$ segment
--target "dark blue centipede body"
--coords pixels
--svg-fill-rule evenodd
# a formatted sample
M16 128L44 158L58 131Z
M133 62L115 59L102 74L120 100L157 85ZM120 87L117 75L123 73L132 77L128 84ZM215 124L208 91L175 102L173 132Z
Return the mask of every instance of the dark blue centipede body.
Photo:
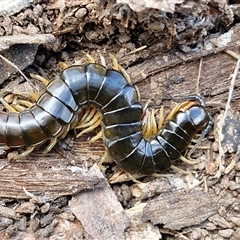
M19 113L8 113L0 112L0 147L5 149L9 147L37 146L43 143L47 140L58 137L76 120L76 116L83 105L88 104L94 105L100 112L102 116L103 141L109 154L116 163L126 171L132 173L150 174L161 171L169 167L173 161L179 159L182 153L186 148L195 134L200 131L204 131L210 127L211 119L205 108L205 104L202 99L196 96L192 96L186 99L184 106L176 111L161 129L160 133L154 136L149 140L144 139L141 131L142 125L141 118L143 114L143 108L138 99L138 95L136 89L130 84L127 81L121 73L98 64L90 64L83 66L73 66L66 69L54 80L49 83L45 91L34 106Z

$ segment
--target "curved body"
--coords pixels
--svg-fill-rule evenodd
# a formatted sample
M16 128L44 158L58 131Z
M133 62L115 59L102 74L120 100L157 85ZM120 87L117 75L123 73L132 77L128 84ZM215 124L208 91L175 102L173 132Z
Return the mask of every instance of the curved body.
M32 147L40 145L46 141L60 136L76 119L77 114L82 106L86 104L95 105L102 115L103 140L109 154L114 161L127 172L135 173L149 174L163 170L170 167L172 161L180 158L181 154L186 148L195 134L200 131L205 130L209 125L210 121L210 117L205 108L203 100L196 96L186 100L186 104L175 112L162 128L159 134L155 135L149 140L144 140L141 130L142 124L141 119L143 112L143 108L138 99L138 95L136 89L131 85L127 81L120 72L112 69L108 69L101 65L93 63L83 66L73 66L64 70L59 77L52 81L48 84L45 91L40 97L34 106L19 113L10 113L0 112L0 147L4 149L15 147L21 147L28 146Z

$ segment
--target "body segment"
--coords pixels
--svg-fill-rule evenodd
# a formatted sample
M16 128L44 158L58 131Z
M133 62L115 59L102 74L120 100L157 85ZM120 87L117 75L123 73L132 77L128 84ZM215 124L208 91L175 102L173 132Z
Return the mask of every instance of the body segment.
M181 155L197 132L208 130L211 119L205 108L205 104L202 99L196 96L191 96L184 101L178 108L172 112L160 132L149 140L144 139L142 132L142 125L141 118L143 114L143 108L139 101L138 94L136 90L124 77L121 73L115 70L107 68L98 64L92 63L84 66L73 66L66 69L54 80L47 85L45 91L40 97L34 106L19 113L8 113L0 112L0 148L7 149L13 147L32 147L40 145L46 141L58 138L68 130L74 122L81 107L86 104L94 105L98 109L102 116L103 141L109 154L114 161L127 172L133 173L150 174L161 171L169 167L173 161L179 159Z

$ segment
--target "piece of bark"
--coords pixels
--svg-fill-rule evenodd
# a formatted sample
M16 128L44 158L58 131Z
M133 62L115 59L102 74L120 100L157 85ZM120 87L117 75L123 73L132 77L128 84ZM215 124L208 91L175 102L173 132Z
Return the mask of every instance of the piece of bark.
M32 0L17 0L11 1L5 0L1 0L0 3L0 15L3 16L8 15L12 15L16 13L21 11L24 8L30 6Z
M126 239L129 240L149 239L154 240L162 239L162 237L158 227L153 225L150 221L146 223L142 221L142 212L144 208L146 205L146 203L139 203L141 204L137 204L133 207L125 211L127 215L131 220L132 225L126 232Z
M229 77L233 72L236 61L237 60L223 52L216 54L212 51L201 52L184 55L180 54L177 57L176 53L169 53L149 59L143 63L131 67L130 71L132 80L138 87L140 89L141 101L145 102L150 99L154 99L154 101L149 105L158 108L163 104L162 101L166 99L170 99L170 95L174 97L185 97L191 94L197 94L205 97L208 106L208 101L216 105L217 103L217 107L224 108L228 96L229 84L230 84ZM234 110L239 109L240 99L240 91L238 91L240 79L238 76L235 84L235 88L232 98L235 100L230 104ZM199 62L198 60L203 59L199 82L198 81ZM237 52L238 46L232 50ZM223 51L225 49L221 48L219 50ZM240 35L238 30L238 32L238 38ZM237 45L235 41L235 46Z
M152 181L144 183L140 183L134 184L131 188L131 189L133 196L139 199L143 200L160 194L161 193L171 191L172 189L173 188L168 180L163 178L157 178Z
M21 70L25 69L27 67L33 63L39 46L41 44L46 44L54 41L54 36L50 34L36 34L32 36L26 35L20 34L22 35L6 36L0 36L0 54L6 58L7 60L11 62ZM14 73L18 72L18 70L2 59L0 57L0 84L4 82L4 80L8 79Z
M89 234L88 239L104 239L121 240L125 239L124 233L125 229L130 226L130 222L115 194L109 185L107 181L105 181L105 185L101 188L97 188L91 191L86 191L74 196L69 203L71 210L74 214L81 222L85 230ZM97 166L93 166L91 170L95 174L101 178L103 177L102 173L99 170Z
M57 159L55 153L55 161L47 161L43 158L33 161L28 160L9 164L1 169L0 174L1 181L0 196L2 197L22 199L29 198L31 194L35 195L40 193L44 195L49 199L54 199L60 196L75 194L84 190L97 188L103 186L105 183L105 177L95 175L94 172L86 170L76 166L72 166L67 163L66 159Z
M172 192L158 197L154 199L149 201L146 206L143 210L142 220L146 221L150 220L153 224L163 224L164 228L168 228L172 230L179 230L185 227L189 227L194 225L198 225L216 213L218 209L217 201L217 197L209 194L197 191L199 192L181 193L176 193Z
M51 34L36 34L32 35L22 34L18 34L20 35L6 36L1 36L0 39L0 51L6 50L7 49L11 46L21 44L33 44L37 45L49 43L54 41L55 39L55 37ZM17 55L16 53L15 58Z
M117 3L124 4L128 4L132 10L138 12L142 11L146 11L149 8L153 8L158 9L164 12L167 12L174 13L175 7L176 4L180 4L184 2L184 0L174 0L170 1L154 0L142 1L124 0L118 0Z

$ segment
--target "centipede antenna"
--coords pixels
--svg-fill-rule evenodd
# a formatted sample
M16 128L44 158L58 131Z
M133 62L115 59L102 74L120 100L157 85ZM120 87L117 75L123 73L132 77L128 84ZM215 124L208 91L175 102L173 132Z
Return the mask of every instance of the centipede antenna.
M17 70L25 79L34 90L37 91L36 87L32 84L32 83L27 77L14 63L10 61L6 58L0 54L1 59L3 60L8 64Z
M180 103L179 102L190 100L197 101L199 102L201 106L206 107L206 105L204 99L198 95L192 94L194 95L190 95L183 97L174 97L168 92L165 93L170 97L170 98L172 101Z

